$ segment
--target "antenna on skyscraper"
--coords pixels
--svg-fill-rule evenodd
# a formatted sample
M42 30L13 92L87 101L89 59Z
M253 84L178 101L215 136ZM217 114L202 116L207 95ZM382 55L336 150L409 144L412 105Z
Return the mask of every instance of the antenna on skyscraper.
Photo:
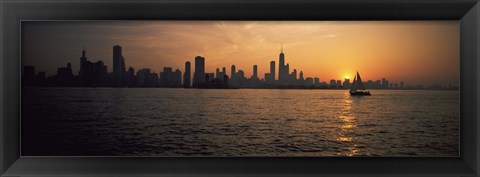
M82 57L85 57L85 45L83 45Z
M281 43L281 53L283 53L283 43Z

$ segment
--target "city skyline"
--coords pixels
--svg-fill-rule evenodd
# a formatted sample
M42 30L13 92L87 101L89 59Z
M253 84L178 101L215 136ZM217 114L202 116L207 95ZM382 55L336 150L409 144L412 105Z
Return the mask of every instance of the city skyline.
M429 48L433 51L419 50L415 55L419 56L428 55L424 53L436 53L443 56L435 61L431 59L418 59L408 63L393 55L396 60L386 59L374 61L368 60L360 60L353 63L345 64L337 59L326 59L312 60L297 52L313 55L319 51L312 50L306 51L305 44L286 40L281 40L267 44L271 47L266 50L262 48L246 50L247 44L242 46L237 45L238 49L232 53L249 53L254 56L258 55L258 59L247 58L243 59L226 57L221 59L221 56L227 56L222 48L211 48L207 50L204 46L198 46L199 50L188 50L181 55L185 57L172 57L168 50L160 50L162 45L156 46L152 44L150 48L153 53L163 53L170 59L153 59L148 62L142 62L139 46L132 47L131 43L115 43L107 47L110 51L112 46L119 45L125 48L124 52L126 69L131 66L137 70L144 68L149 68L157 73L161 72L165 66L184 71L185 62L190 61L194 68L194 57L199 56L205 57L208 61L205 65L205 72L215 72L216 68L226 68L229 76L231 64L236 65L237 70L243 70L247 78L253 74L253 65L257 65L257 74L260 79L264 79L264 73L270 73L270 61L275 61L277 78L281 72L279 65L278 54L283 47L286 56L284 65L289 64L290 72L296 69L303 72L304 77L318 77L323 81L327 82L331 79L343 79L347 77L353 78L354 71L360 70L365 80L375 80L383 78L388 78L399 82L404 81L413 85L422 83L427 84L458 85L458 62L458 35L454 33L447 37L438 35L458 31L458 23L446 21L436 22L421 22L397 22L392 24L398 28L405 28L409 30L408 26L417 27L419 32L402 32L420 35L416 33L427 35L427 37L418 39L418 43L422 43L428 38L438 37L431 40L437 43L437 47ZM97 34L98 40L105 40L99 44L75 39L76 44L72 46L64 45L57 49L44 49L52 45L35 46L31 39L38 39L42 30L30 32L34 29L45 29L64 26L80 26L76 23L68 22L71 24L55 23L46 24L42 22L28 23L22 25L22 65L35 65L38 71L46 71L48 76L54 75L56 68L70 62L75 74L79 73L78 50L85 46L89 60L95 62L100 59L108 66L107 71L111 73L114 66L110 65L115 57L109 52L105 52L104 43L110 43L115 40L108 40ZM335 43L334 39L345 34L341 32L343 28L326 30L322 27L342 22L325 22L328 24L309 22L251 22L172 22L168 21L158 23L175 23L169 27L175 29L171 26L180 25L179 29L183 29L188 26L197 27L198 31L202 31L202 27L210 25L217 29L236 27L246 30L253 29L266 23L275 27L284 26L278 32L287 27L300 27L304 30L314 26L310 31L304 31L310 35L322 30L332 32L338 32L334 35L326 36L315 39L323 43L327 49L329 44ZM342 25L350 25L351 29L364 28L371 26L385 26L383 28L393 28L391 22L350 22ZM88 30L99 31L99 23L83 22L85 29L85 40L90 39ZM181 40L170 40L173 49L181 48ZM138 38L138 41L148 41L155 37L143 38L137 35L131 35L131 40ZM378 36L379 40L370 38L367 42L384 40L382 45L390 44L387 39ZM75 49L76 58L55 56L73 52ZM427 34L428 28L436 28L443 32ZM139 28L128 24L121 27L135 31ZM68 41L76 38L65 34L58 34ZM420 50L424 44L409 43ZM171 35L166 31L163 37L174 37L180 34ZM375 53L364 53L361 58L368 54L373 58L377 57ZM118 22L104 22L114 26L122 25ZM40 35L44 37L52 37L52 41L59 38L52 35ZM352 52L353 49L348 49L349 45L345 45L345 53ZM148 22L129 22L143 26ZM295 36L284 34L292 38L301 38L302 34ZM43 60L47 54L52 55L47 62ZM396 69L409 72L394 72L393 65ZM422 68L423 73L418 73L418 68ZM53 44L64 44L61 40ZM243 37L236 37L237 43ZM200 43L208 44L211 42L205 41ZM339 63L346 66L337 67ZM406 43L399 39L398 43ZM225 41L233 38L226 37ZM107 29L110 25L104 25ZM219 39L223 35L217 35ZM320 60L320 64L314 62ZM150 24L152 29L155 25ZM387 67L383 65L390 63ZM371 67L375 69L364 69ZM122 36L117 34L119 39ZM351 40L353 44L356 40ZM409 76L413 74L415 77ZM191 53L198 52L198 54Z
M216 72L210 72L205 70L206 61L205 57L197 56L194 59L194 69L192 75L191 65L190 61L186 61L183 76L182 71L178 68L174 71L172 67L164 66L162 71L158 73L154 72L149 68L136 69L125 64L127 62L122 54L123 53L122 46L116 45L112 49L113 55L112 72L108 72L108 66L103 61L99 60L95 62L88 60L85 49L82 50L79 59L80 67L78 75L74 74L71 62L67 62L66 67L61 67L57 68L57 74L52 76L47 77L45 71L35 71L35 66L24 66L22 71L23 83L27 86L51 86L84 87L145 87L194 88L265 88L296 89L300 88L313 89L348 89L353 83L348 76L344 80L332 78L329 82L321 80L317 77L305 77L302 70L290 69L290 64L286 62L282 47L278 57L278 72L276 72L277 68L274 61L270 61L270 73L264 73L265 79L258 78L258 65L254 64L252 76L248 77L242 69L237 69L235 65L230 66L230 76L227 72L226 67L216 68ZM458 85L449 84L447 85L436 84L430 85L424 83L416 85L408 85L401 81L392 82L385 78L375 80L368 80L363 83L367 89L439 89L458 90Z

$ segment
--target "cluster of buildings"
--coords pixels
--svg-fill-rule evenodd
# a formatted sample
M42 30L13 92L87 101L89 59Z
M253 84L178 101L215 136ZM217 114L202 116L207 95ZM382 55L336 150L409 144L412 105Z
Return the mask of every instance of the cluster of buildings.
M279 62L277 70L275 61L271 61L269 73L265 73L264 78L260 79L258 76L258 66L253 64L253 75L247 78L243 70L237 70L236 66L232 64L229 74L224 66L221 70L218 67L215 72L207 72L205 69L205 58L201 56L194 57L194 67L192 72L192 63L186 60L183 74L179 69L174 69L171 67L164 67L160 73L156 73L147 68L141 69L137 71L132 67L126 68L126 60L122 54L122 47L117 45L113 47L113 68L111 73L108 72L108 68L101 60L94 62L88 60L85 49L83 49L80 59L80 69L78 75L73 74L71 64L67 63L65 67L61 67L57 69L57 74L47 78L45 72L39 72L36 75L34 66L24 66L23 71L23 84L26 86L65 86L88 87L158 87L181 88L305 88L342 89L350 88L351 82L348 78L342 81L333 79L328 82L321 82L319 78L305 77L302 71L297 72L296 68L290 71L290 65L285 62L285 55L282 49L279 55ZM423 86L405 86L404 82L396 83L391 83L384 78L376 81L369 80L363 83L367 89L424 89Z

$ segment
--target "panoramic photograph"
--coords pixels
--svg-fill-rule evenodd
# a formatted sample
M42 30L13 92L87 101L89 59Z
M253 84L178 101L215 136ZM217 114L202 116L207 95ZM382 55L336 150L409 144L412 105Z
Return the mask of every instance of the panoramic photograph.
M459 86L460 68L459 21L163 21L21 21L21 156L147 156L170 157L364 157L456 157L460 155L459 130L460 117Z

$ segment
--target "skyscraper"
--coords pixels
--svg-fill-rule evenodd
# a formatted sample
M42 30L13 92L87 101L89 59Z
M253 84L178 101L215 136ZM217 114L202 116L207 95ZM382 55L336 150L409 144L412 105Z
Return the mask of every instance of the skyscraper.
M382 89L388 89L389 85L389 81L384 78L382 78L382 84L381 82L382 86Z
M214 76L216 75L213 73L206 73L205 76L205 82L209 82L215 79Z
M273 84L272 83L271 77L272 78L270 73L265 73L264 75L265 83L269 84Z
M332 79L330 81L330 88L336 88L336 80Z
M123 60L124 60L122 54L122 50L121 46L117 45L113 46L113 86L119 87L122 86L122 80L123 72L122 68L124 68L125 64Z
M162 72L160 72L160 86L163 87L171 87L175 88L177 87L181 87L181 82L182 78L181 75L181 71L178 69L177 68L174 72L172 68L173 67L164 67Z
M297 71L298 70L294 69L290 76L291 82L290 83L294 84L297 79Z
M236 69L235 65L232 65L231 68L231 72L230 79L233 79L236 75Z
M172 68L170 67L164 67L163 70L163 72L160 72L160 86L163 87L170 87L172 82L172 77L173 73L172 72Z
M200 56L196 56L198 57L195 57L195 63L194 80L194 87L198 87L202 84L205 83L205 58Z
M174 73L173 71L173 76L172 80L174 88L175 87L181 87L182 85L182 74L180 70L178 69L176 69Z
M275 69L275 61L271 61L270 64L270 77L271 81L274 81L276 79L275 74L276 76Z
M191 64L188 60L185 64L185 68L184 79L183 84L185 88L189 88L190 87L191 79Z
M220 74L221 76L220 70L221 69L217 68L216 69L215 75L217 79L220 79ZM213 79L215 78L210 78Z
M105 84L107 79L107 67L105 66L103 61L100 60L93 64L93 83L98 86L101 86Z
M79 74L80 78L83 78L84 64L87 60L85 48L82 50L82 56L80 58L80 67Z
M121 66L120 70L121 76L121 86L126 86L128 83L126 78L127 78L126 66L124 57L122 55L121 60Z
M258 75L257 71L258 69L257 65L253 65L253 76L254 78L258 78L258 77L257 73Z
M313 86L314 82L314 79L310 77L306 77L308 78L305 78L304 84L305 83L304 85L306 86L310 86L308 87Z
M315 77L314 80L314 85L317 87L321 86L320 85L320 81L318 77Z
M137 83L135 75L135 69L133 67L129 67L128 71L127 72L128 87L132 87L136 86ZM107 71L106 67L105 66L105 71Z
M350 79L349 78L345 78L343 84L343 88L350 88Z
M288 83L289 79L289 64L285 65L285 56L283 52L283 47L282 45L281 52L279 55L279 72L278 77L279 83L284 84Z
M152 76L150 69L146 68L142 69L137 71L137 86L142 87L151 87L152 83L149 81L154 80L151 78Z

